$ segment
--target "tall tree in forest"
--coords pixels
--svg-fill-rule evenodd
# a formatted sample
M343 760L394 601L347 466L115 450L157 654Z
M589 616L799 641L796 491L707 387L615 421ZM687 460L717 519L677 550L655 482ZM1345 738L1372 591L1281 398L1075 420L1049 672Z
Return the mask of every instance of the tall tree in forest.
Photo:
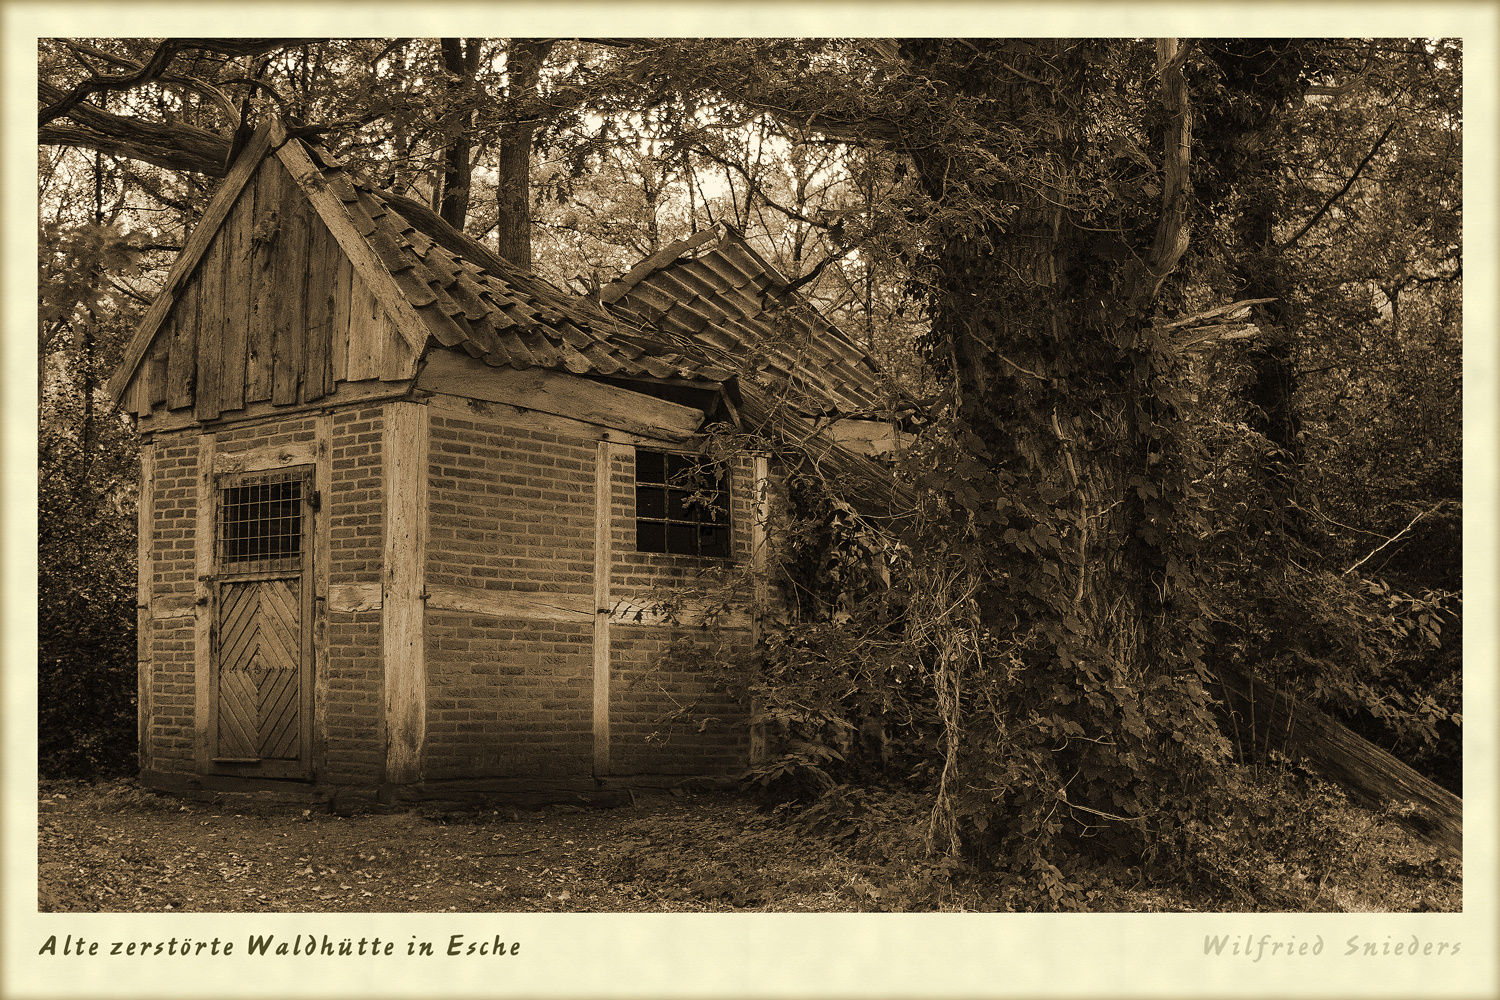
M509 120L500 129L498 163L496 228L498 252L505 259L523 269L530 269L532 261L531 241L530 172L533 138L536 127L535 112L527 113L528 106L533 108L542 65L554 44L552 40L511 39L507 51L507 94L514 109Z
M1394 592L1360 556L1403 532L1407 519L1457 515L1457 490L1447 490L1450 500L1413 506L1391 496L1348 504L1355 481L1394 483L1391 476L1351 477L1343 471L1370 427L1384 424L1388 397L1373 411L1362 402L1369 374L1388 386L1398 345L1381 316L1384 275L1423 274L1418 290L1457 280L1455 131L1440 106L1455 93L1458 52L1432 39L1215 41L1214 86L1207 89L1205 162L1200 195L1218 220L1213 239L1227 249L1228 277L1260 304L1257 336L1206 361L1222 411L1199 414L1218 458L1210 481L1225 502L1213 547L1220 612L1213 654L1215 662L1258 673L1342 718L1385 746L1431 761L1439 728L1458 718L1452 655L1437 650L1439 621L1456 624L1441 590L1458 588L1456 573L1436 587L1434 580L1400 580ZM1433 428L1435 412L1457 414L1457 380L1427 379L1408 425ZM1396 464L1422 448L1390 441L1378 463ZM1452 344L1433 358L1432 373L1456 370L1457 353ZM1442 215L1442 247L1433 247L1421 222ZM1457 462L1457 421L1448 446L1437 450ZM1415 184L1408 165L1424 161L1423 183ZM1439 547L1456 567L1456 538ZM1432 203L1426 212L1403 207L1413 197ZM1342 415L1357 405L1361 419L1345 422Z

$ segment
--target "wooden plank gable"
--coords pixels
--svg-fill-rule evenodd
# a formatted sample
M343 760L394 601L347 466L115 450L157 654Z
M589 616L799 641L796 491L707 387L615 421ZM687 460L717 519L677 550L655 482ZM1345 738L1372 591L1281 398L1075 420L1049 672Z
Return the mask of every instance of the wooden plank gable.
M219 416L221 400L224 338L223 323L223 289L227 256L222 238L216 237L206 250L190 282L198 286L198 344L195 389L195 414L199 420L213 420Z
M172 311L171 322L171 339L168 351L168 407L174 411L192 406L194 399L194 383L196 376L198 290L195 283L184 289Z
M247 339L247 366L245 399L247 403L267 401L271 398L276 304L280 289L289 276L278 273L279 256L275 251L275 237L279 230L282 195L287 176L267 162L256 174L254 195L258 209L251 235L251 254L249 264L249 309Z
M292 288L305 283L309 265L308 252L310 222L300 187L288 183L283 190L280 213L280 228L276 236L278 283L274 324L274 350L272 402L278 405L295 404L297 400L307 361L305 346L305 312L302 296L289 293ZM269 161L264 169L281 169L276 161Z
M252 238L256 210L255 185L247 183L230 214L219 237L223 258L222 323L223 339L221 381L221 409L230 411L242 409L245 401L247 366L247 341L250 307L249 297Z
M295 178L291 169L311 169L296 158L272 153L267 139L237 162L172 270L166 286L141 325L109 387L122 406L141 417L158 405L175 411L191 408L194 419L208 422L253 404L289 405L314 402L333 394L339 382L371 379L402 380L413 376L423 341L415 343L416 316L393 317L392 300L401 296L391 275L370 269L375 254L366 247L363 269L351 261L346 247L353 230L340 204L317 185L328 205L320 207L308 189L315 181ZM329 226L324 210L339 212Z
M123 400L127 388L137 376L140 365L177 298L177 294L196 267L246 184L251 178L269 150L272 139L272 128L268 126L257 130L241 157L235 162L168 275L163 291L153 304L127 347L121 364L106 387L113 399Z

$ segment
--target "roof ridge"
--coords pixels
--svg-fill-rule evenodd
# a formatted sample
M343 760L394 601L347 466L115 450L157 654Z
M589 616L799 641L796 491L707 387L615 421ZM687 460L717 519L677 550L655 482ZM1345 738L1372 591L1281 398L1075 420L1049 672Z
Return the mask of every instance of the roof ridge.
M652 273L678 260L686 253L714 239L722 239L720 228L728 229L726 222L717 224L690 236L676 241L642 261L625 274L600 289L599 296L601 303L608 304L617 301Z

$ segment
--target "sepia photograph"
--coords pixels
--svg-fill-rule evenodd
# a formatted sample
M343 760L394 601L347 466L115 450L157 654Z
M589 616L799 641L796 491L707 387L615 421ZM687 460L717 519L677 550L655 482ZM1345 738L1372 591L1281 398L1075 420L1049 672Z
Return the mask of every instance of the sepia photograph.
M1461 46L1444 39L56 39L40 46L40 908L56 910L1447 911L1461 907Z
M1418 916L1386 932L1373 915L1464 914L1464 38L1403 36L633 37L230 37L58 36L37 38L36 918L25 951L38 963L102 954L199 962L286 958L522 963L522 923L332 925L330 915L668 914L1216 915L1182 943L1199 963L1445 961L1482 943ZM106 937L48 915L144 915ZM210 914L299 918L222 934ZM1354 921L1311 933L1287 914Z

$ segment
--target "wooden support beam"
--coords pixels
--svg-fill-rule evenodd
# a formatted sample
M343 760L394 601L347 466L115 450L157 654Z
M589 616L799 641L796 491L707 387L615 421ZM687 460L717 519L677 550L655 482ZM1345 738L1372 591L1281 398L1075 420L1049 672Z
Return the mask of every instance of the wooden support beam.
M1405 764L1322 713L1295 702L1270 685L1232 670L1219 668L1220 691L1232 718L1224 726L1227 735L1262 752L1271 748L1303 760L1326 779L1343 788L1359 804L1376 810L1396 801L1416 804L1416 813L1395 819L1412 834L1452 858L1462 857L1462 799L1425 778Z
M644 593L632 596L611 595L609 622L616 627L649 627L658 626L692 628L702 627L713 615L718 626L730 630L743 630L753 632L755 626L752 612L742 605L725 608L720 600L683 598L674 599L673 618L668 621L656 594Z
M216 475L240 472L265 471L297 465L315 465L322 445L317 440L309 442L292 442L218 453L214 460L214 471ZM323 413L318 420L327 419L328 415Z
M328 593L328 611L334 613L359 613L380 610L382 606L383 589L381 584L362 583L364 584L330 585Z
M198 441L197 512L194 532L195 546L195 603L196 615L194 633L194 741L195 771L204 773L211 769L217 741L211 725L215 716L216 672L213 668L213 625L216 615L216 596L212 578L214 549L217 527L214 521L215 495L214 461L216 438L215 433L204 433Z
M313 487L322 501L312 513L313 557L312 569L314 605L312 629L313 667L310 688L311 739L307 747L307 762L315 779L327 771L328 706L330 691L328 626L329 600L329 570L331 558L332 468L332 414L320 413L315 420L315 442L316 448Z
M867 457L899 451L910 439L891 423L882 421L845 418L832 422L827 429L828 436L837 444L848 450Z
M592 622L594 618L591 597L568 594L529 593L450 585L434 585L427 588L426 606L431 610L453 611L505 619L539 620L574 624Z
M247 404L244 410L233 415L231 419L235 428L239 429L267 422L279 422L296 415L321 412L344 406L368 407L394 400L409 398L405 386L371 380L361 383L343 384L337 387L336 395L319 401L277 407L268 401ZM137 425L140 434L162 434L191 427L197 429L200 425L190 410L167 413L159 410L152 415L141 417ZM221 422L209 423L210 427L217 428L227 425L221 418Z
M752 645L758 647L762 638L761 620L767 609L768 589L767 571L768 567L769 461L766 455L754 455L752 459L752 478L753 502L750 530L753 597L752 620ZM749 756L751 765L763 762L767 754L765 726L763 722L751 722ZM762 713L761 697L752 694L751 715L753 721Z
M671 442L683 442L696 434L705 416L702 411L568 374L536 368L520 371L505 367L494 367L456 351L435 348L429 353L426 365L416 381L418 389L499 403L575 419L590 424Z
M383 555L382 634L386 727L385 782L393 784L408 784L420 781L425 734L426 674L424 639L423 577L425 558L425 511L427 495L428 420L426 407L417 403L395 402L386 405L382 455L384 471L385 535Z
M153 605L153 573L152 562L154 474L155 462L154 445L148 443L140 445L140 484L138 500L138 608L137 623L138 637L137 650L138 672L138 765L144 769L150 766L150 741Z
M152 620L161 621L174 618L196 618L195 599L192 594L173 594L152 597L150 605Z
M611 445L608 441L599 441L596 448L595 499L593 681L593 774L596 779L610 775L610 679L611 641L610 637L612 542L612 496L610 471Z
M618 429L612 429L566 417L521 408L507 404L460 397L441 393L431 395L428 399L429 408L467 419L484 418L521 430L534 430L597 441L606 438L617 446L642 447L660 449L677 443L660 438L627 433Z

